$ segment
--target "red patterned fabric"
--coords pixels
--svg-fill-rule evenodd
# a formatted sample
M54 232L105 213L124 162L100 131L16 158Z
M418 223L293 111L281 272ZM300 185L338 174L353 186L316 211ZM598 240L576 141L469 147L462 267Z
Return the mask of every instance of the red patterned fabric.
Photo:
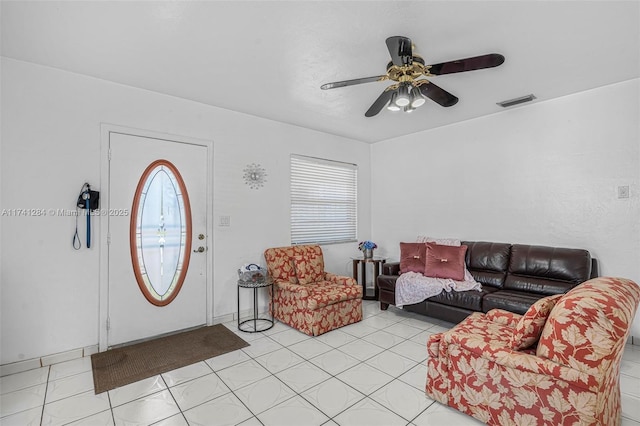
M626 279L602 277L591 280L576 287L559 299L549 315L536 349L518 350L511 349L511 337L515 329L513 320L504 321L509 315L491 311L486 315L475 313L449 331L431 336L426 347L429 354L426 391L429 396L442 403L448 405L491 425L620 425L620 403L619 370L622 353L640 298L640 290L634 282Z
M269 308L275 318L307 334L316 336L339 327L360 321L362 317L362 288L353 278L339 276L325 272L321 248L315 244L267 249L264 253L269 274L274 280L274 304ZM309 281L314 277L319 279L315 281Z
M321 254L319 258L313 251L309 251L309 256L295 256L293 260L296 277L299 284L308 284L324 280L324 267Z
M553 308L562 295L555 295L540 299L533 304L521 318L517 324L511 340L511 346L514 350L525 349L534 345L539 339L548 317Z
M510 312L505 310L499 309L492 309L486 313L486 317L488 320L513 327L515 327L518 323L522 317L522 315Z

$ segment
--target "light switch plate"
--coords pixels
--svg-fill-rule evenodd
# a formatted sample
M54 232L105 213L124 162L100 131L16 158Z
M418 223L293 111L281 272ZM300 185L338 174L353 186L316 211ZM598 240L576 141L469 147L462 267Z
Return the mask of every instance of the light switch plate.
M629 187L628 185L624 185L622 186L618 186L617 189L618 198L620 199L629 198Z

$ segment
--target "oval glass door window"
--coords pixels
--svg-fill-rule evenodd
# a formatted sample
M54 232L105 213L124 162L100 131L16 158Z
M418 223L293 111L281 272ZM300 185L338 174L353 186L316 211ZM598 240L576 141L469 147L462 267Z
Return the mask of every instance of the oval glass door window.
M130 244L133 268L136 279L141 291L149 302L158 306L164 306L170 303L177 295L184 281L190 259L191 241L191 214L189 200L186 188L178 170L172 163L166 160L156 160L147 167L138 183L133 202L130 230Z

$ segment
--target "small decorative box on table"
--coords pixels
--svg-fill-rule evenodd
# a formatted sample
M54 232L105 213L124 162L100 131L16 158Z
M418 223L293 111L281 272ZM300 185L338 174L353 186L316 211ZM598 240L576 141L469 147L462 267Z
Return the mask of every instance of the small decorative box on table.
M242 271L238 270L239 278L237 284L237 296L238 328L240 331L252 333L265 331L271 329L275 323L272 315L267 318L259 318L258 303L258 289L263 288L271 289L271 304L273 305L274 301L273 280L261 271ZM240 288L253 289L253 308L252 317L241 321L240 316Z

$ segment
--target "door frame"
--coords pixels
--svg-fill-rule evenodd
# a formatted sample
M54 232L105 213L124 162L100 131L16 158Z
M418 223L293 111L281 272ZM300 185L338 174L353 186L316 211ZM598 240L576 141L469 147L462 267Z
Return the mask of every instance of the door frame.
M212 140L199 139L185 136L158 132L105 123L101 123L100 127L101 137L100 207L108 211L110 204L110 175L109 171L110 137L110 133L119 133L133 136L153 138L178 143L202 146L207 149L206 203L207 213L207 244L209 248L206 252L207 267L206 272L206 317L207 325L213 325L213 309L213 237L213 186L214 144ZM100 353L108 349L108 329L107 324L109 312L109 249L108 242L109 230L108 217L101 217L99 228L99 308L98 349Z

